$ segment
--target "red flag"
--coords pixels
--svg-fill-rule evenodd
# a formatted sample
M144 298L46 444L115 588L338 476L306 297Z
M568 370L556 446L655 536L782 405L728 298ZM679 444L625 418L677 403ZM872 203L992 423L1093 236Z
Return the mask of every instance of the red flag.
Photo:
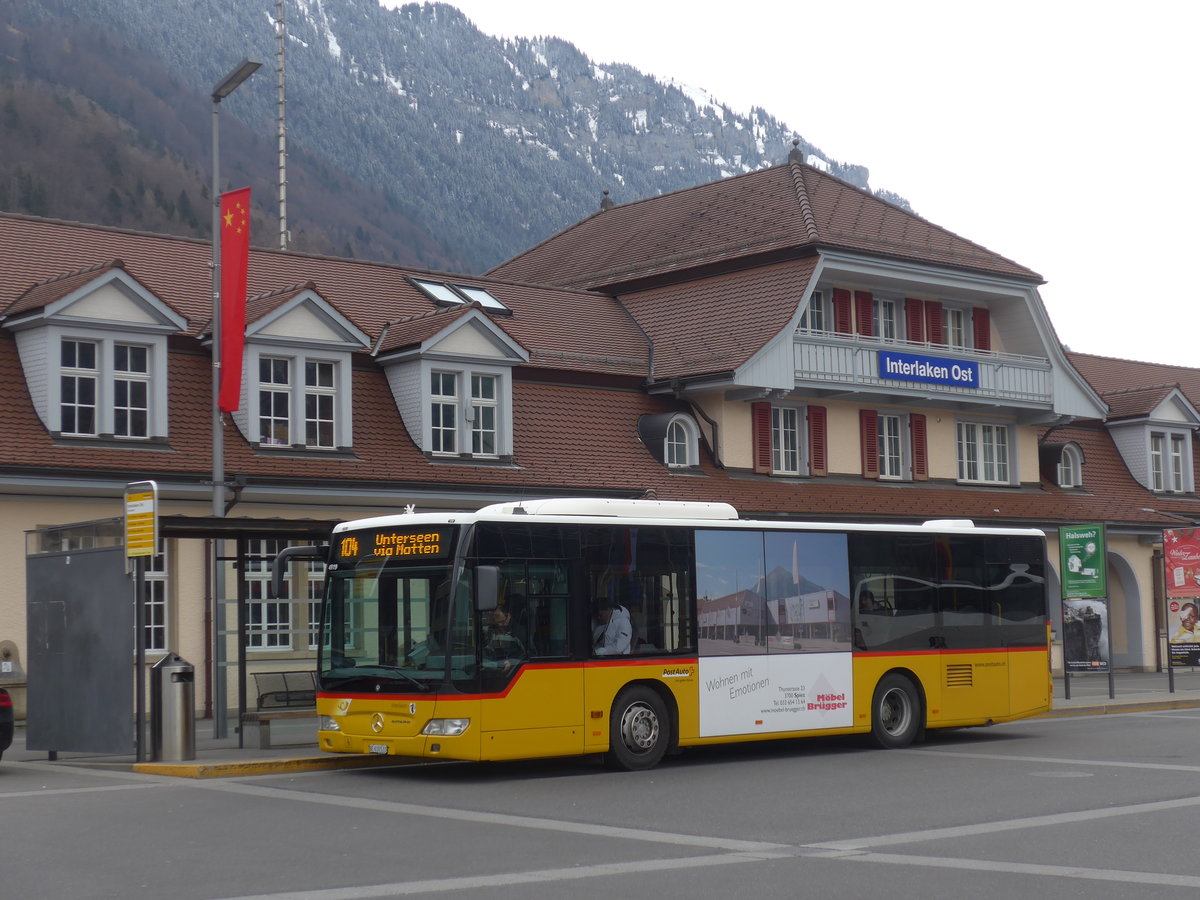
M220 195L220 264L221 268L220 289L221 331L219 336L221 368L218 398L218 407L223 412L232 412L239 408L242 376L246 309L249 231L250 189L248 187Z

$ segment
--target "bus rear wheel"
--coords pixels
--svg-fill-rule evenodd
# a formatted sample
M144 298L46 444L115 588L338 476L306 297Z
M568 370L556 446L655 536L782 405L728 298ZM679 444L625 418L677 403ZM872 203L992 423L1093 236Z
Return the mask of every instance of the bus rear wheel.
M882 678L874 692L872 703L872 737L879 746L888 749L902 748L910 745L921 731L923 717L922 704L919 692L911 680L901 674L891 673Z
M614 702L610 720L610 748L604 758L610 768L629 770L642 770L652 768L662 759L670 743L671 723L664 701L656 692L646 686L634 685L622 691Z

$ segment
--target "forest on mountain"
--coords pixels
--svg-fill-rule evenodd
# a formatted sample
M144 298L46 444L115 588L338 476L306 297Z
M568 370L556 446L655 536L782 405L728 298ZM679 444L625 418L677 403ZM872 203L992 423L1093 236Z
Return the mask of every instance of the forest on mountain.
M598 209L604 190L618 203L679 189L785 160L794 135L762 109L743 116L624 66L599 67L568 42L552 38L501 41L483 34L453 6L429 2L387 11L372 0L286 0L287 220L289 249L461 272L483 271ZM88 0L0 0L0 210L195 237L208 237L211 227L211 87L243 57L258 58L265 66L220 106L221 190L250 185L254 196L253 244L279 247L275 0ZM866 168L836 162L799 137L808 159L856 186L868 188ZM907 207L903 198L881 193L885 199Z

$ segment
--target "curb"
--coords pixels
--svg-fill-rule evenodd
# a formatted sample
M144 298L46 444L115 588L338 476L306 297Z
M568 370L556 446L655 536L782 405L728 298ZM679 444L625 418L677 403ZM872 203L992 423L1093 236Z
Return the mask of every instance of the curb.
M137 773L197 779L295 773L313 771L363 768L403 765L411 761L372 755L351 755L347 756L329 756L266 760L249 760L207 763L186 762L174 763L150 762L133 764L129 770Z
M1117 714L1161 710L1200 708L1200 699L1181 699L1168 701L1147 701L1113 702L1106 704L1053 709L1032 718L1054 718L1089 715Z

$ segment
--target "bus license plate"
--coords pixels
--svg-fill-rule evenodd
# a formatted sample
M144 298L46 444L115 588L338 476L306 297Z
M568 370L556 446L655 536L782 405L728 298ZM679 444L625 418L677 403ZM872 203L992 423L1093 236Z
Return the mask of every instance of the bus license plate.
M389 751L388 745L380 744L370 744L368 747L368 752L372 754L387 755Z

